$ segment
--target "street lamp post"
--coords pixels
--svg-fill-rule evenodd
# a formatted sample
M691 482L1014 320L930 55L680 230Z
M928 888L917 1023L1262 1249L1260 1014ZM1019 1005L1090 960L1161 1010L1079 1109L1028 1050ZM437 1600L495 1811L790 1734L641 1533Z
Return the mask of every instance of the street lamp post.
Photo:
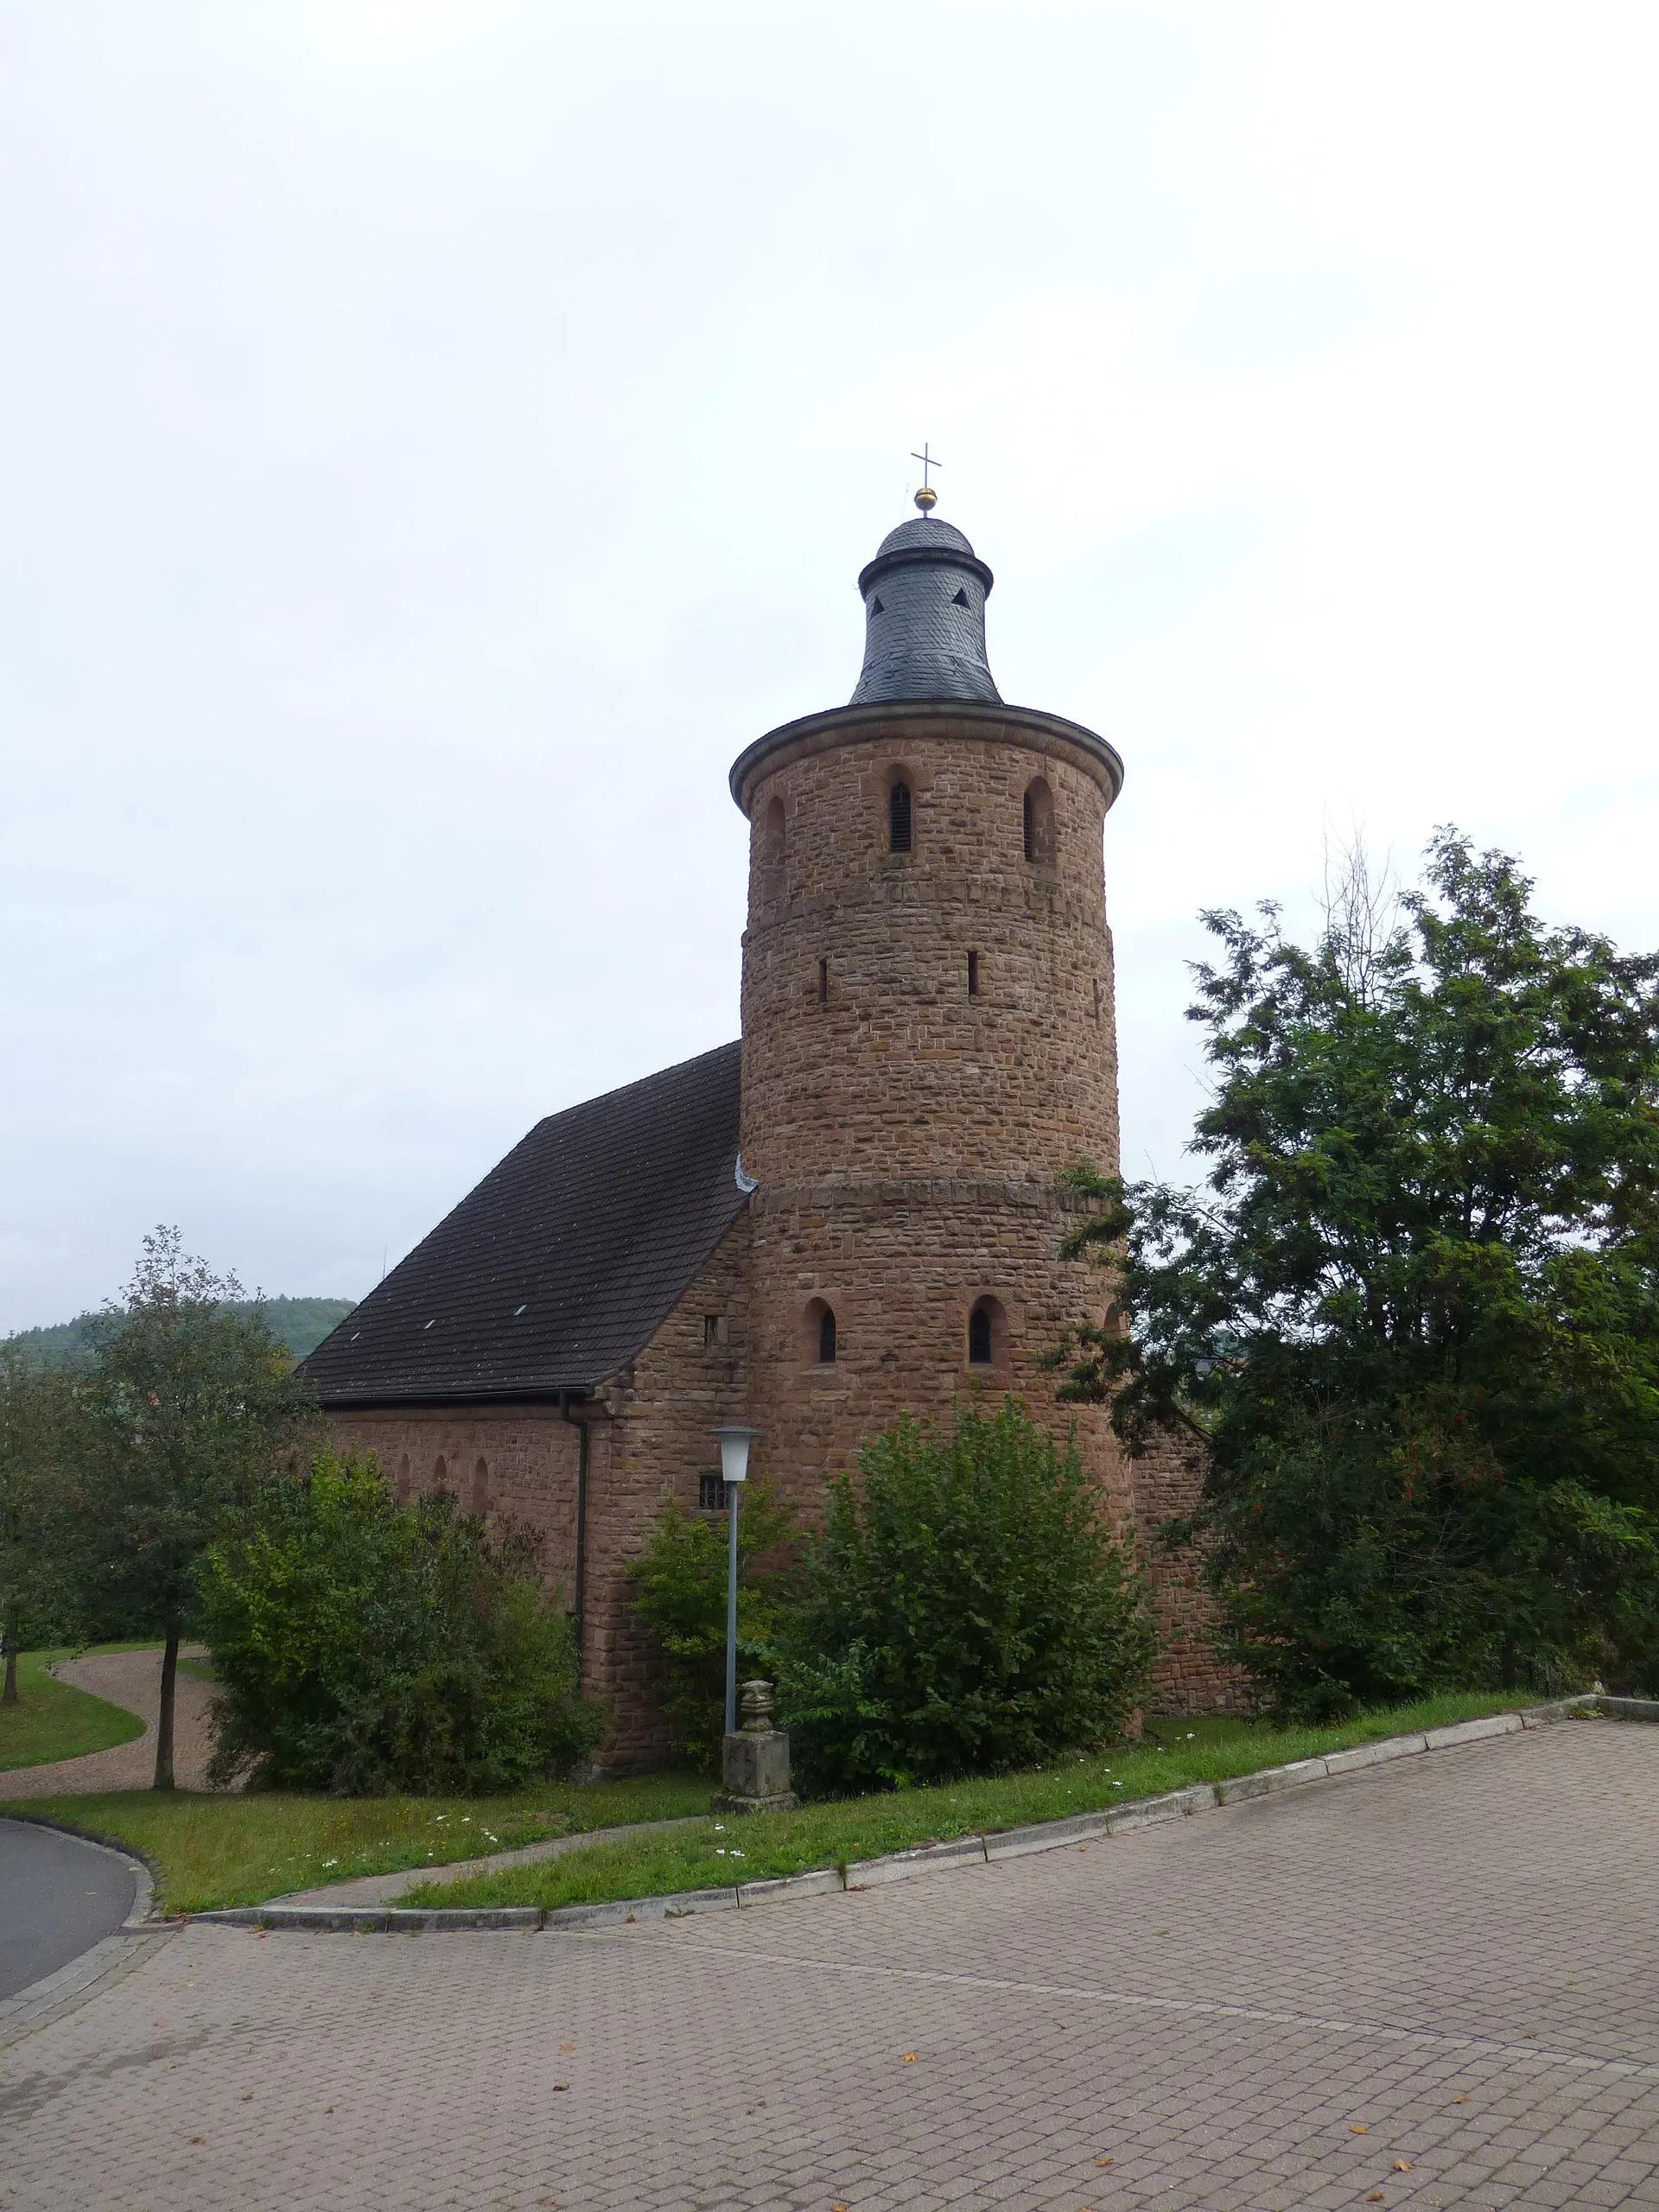
M737 1592L739 1500L742 1485L746 1482L750 1445L760 1432L743 1425L725 1425L710 1432L719 1440L721 1456L721 1472L726 1489L729 1518L728 1614L725 1691L725 1733L729 1736L736 1732Z

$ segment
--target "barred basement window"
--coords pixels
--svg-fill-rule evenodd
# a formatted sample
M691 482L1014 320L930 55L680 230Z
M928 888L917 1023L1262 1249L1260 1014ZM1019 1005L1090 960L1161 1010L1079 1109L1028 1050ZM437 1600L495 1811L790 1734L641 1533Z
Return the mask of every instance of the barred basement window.
M728 1506L727 1486L721 1476L716 1473L704 1473L699 1477L698 1510L708 1511L724 1511Z
M705 1314L703 1318L703 1341L706 1349L727 1345L728 1340L728 1318L724 1315Z
M891 787L888 798L890 851L896 853L909 853L912 848L912 794L907 782L897 781Z

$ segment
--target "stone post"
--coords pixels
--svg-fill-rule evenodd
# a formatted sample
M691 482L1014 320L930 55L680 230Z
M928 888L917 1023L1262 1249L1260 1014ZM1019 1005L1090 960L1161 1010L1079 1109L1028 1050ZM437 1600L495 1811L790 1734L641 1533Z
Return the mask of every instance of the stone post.
M773 1726L773 1686L768 1681L754 1679L741 1685L740 1728L724 1735L722 1749L722 1791L714 1799L714 1810L736 1813L790 1810L798 1803L790 1784L789 1735Z

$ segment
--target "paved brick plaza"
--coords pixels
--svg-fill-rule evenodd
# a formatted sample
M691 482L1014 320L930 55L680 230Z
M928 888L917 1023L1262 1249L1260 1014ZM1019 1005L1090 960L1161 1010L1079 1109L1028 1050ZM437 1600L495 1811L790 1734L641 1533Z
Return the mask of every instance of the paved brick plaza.
M198 1927L149 1942L141 1966L0 2056L0 2206L7 2212L378 2211L416 2207L616 2209L1040 2207L1268 2208L1359 2205L1588 2206L1659 2203L1659 1948L1654 1870L1659 1819L1659 1728L1576 1721L1396 1765L1095 1846L744 1913L592 1935L306 1937Z

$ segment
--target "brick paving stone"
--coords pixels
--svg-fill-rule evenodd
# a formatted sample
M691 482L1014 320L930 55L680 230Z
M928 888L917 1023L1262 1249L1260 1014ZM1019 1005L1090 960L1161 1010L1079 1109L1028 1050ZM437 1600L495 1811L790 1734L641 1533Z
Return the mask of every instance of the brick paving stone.
M130 1972L0 2054L0 2212L423 2211L454 2205L525 2212L822 2212L1001 2207L1010 2212L1311 2212L1382 2200L1389 2208L1659 2205L1659 1954L1651 1841L1659 1812L1659 1729L1580 1721L1420 1758L1092 1846L712 1918L546 1935L267 1936L200 1924L156 1943Z

